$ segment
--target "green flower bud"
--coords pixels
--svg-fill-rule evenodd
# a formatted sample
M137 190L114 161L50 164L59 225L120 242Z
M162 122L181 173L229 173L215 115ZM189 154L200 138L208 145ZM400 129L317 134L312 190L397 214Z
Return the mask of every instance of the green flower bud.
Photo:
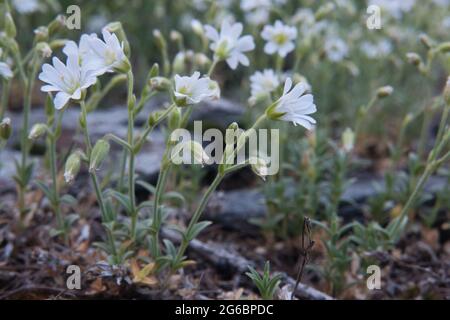
M48 43L44 42L40 42L36 44L36 50L38 51L42 58L49 58L52 54L52 50L49 45Z
M11 122L10 118L4 118L0 123L0 138L4 140L8 140L10 138L12 131Z
M409 63L415 66L420 66L418 65L422 64L422 60L420 56L416 53L414 52L410 52L406 54L407 59Z
M444 94L444 98L446 102L446 103L450 105L450 75L447 79L446 85L445 86L443 96Z
M150 79L150 85L153 90L160 91L167 91L171 88L171 84L170 80L164 77L155 77Z
M393 92L393 90L394 90L392 86L382 86L384 87L380 87L377 91L377 96L378 98L382 98L390 96Z
M65 165L64 178L66 183L72 183L79 172L81 164L81 158L79 153L78 152L74 152L68 157Z
M99 139L93 148L91 153L89 167L89 172L93 172L96 170L98 170L101 164L109 153L110 147L109 143L105 140L103 139Z
M153 35L155 39L157 47L161 50L166 50L167 46L167 45L166 41L164 37L160 31L161 30L156 29L154 30L153 31Z
M34 140L39 138L47 133L48 128L46 124L40 123L38 123L34 125L31 130L28 137L30 140Z
M185 72L186 56L184 52L180 52L178 53L177 53L173 61L173 72L176 74L182 74Z
M35 37L35 41L38 42L44 42L48 41L49 37L49 32L48 28L44 26L40 26L34 30Z
M176 107L176 109L175 107L171 113L170 113L168 121L168 127L170 131L172 131L180 127L181 123L181 109Z
M157 123L161 116L162 112L158 110L153 112L149 115L148 122L149 126L152 127Z
M432 42L431 38L427 35L425 34L421 34L419 37L419 39L424 46L428 49L431 49L433 45Z
M191 21L191 27L194 33L199 36L202 37L204 35L204 31L203 26L200 21L199 21L195 19Z
M53 35L58 32L65 28L65 16L61 14L60 13L48 26L48 32L49 36Z

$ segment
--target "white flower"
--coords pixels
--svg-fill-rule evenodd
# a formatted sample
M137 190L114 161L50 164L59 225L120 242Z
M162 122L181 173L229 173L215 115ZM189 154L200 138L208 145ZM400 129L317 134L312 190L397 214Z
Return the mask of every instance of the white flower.
M38 0L13 0L12 3L14 7L19 13L24 14L29 14L37 11L40 9L40 5Z
M295 125L300 125L309 130L313 128L316 121L308 115L317 112L316 106L313 101L313 96L310 94L305 94L305 86L303 83L299 83L291 90L292 86L292 82L291 78L288 78L285 83L284 87L283 94L271 107L269 107L266 113L270 119L287 121L291 121Z
M239 63L243 64L245 66L249 66L249 60L243 53L253 50L255 46L252 36L248 35L240 37L243 30L243 25L240 23L236 23L232 25L226 20L221 25L220 35L216 29L209 25L205 25L206 36L212 41L210 47L215 53L216 58L220 60L225 60L231 69L236 69Z
M394 17L394 18L399 19L402 17L403 13L408 12L414 7L416 0L370 0L368 5L375 5L380 7Z
M9 65L5 62L0 62L0 76L6 79L9 79L13 77L13 73Z
M220 90L218 84L212 80L208 77L204 77L200 78L200 72L194 72L193 76L183 76L175 75L175 90L174 94L175 96L177 105L182 106L196 104L204 100L211 100L220 98Z
M73 41L68 41L65 45L63 49L63 53L67 56L77 56L79 62L82 67L87 70L92 70L97 72L97 76L104 72L98 68L101 62L93 55L90 44L90 40L94 38L98 38L96 34L92 34L88 35L87 34L83 34L80 39L79 44Z
M283 58L290 52L294 50L295 46L293 41L297 38L297 29L283 24L281 21L277 20L273 26L269 25L265 26L261 34L262 38L267 41L264 50L267 54L272 54L277 53Z
M95 73L91 70L87 70L81 67L77 55L68 55L66 65L57 58L53 57L53 66L49 64L43 64L42 71L39 75L39 79L47 84L40 89L44 92L57 92L54 100L55 109L62 109L70 99L79 100L82 95L82 91L95 83L97 79Z
M253 74L250 78L251 96L255 97L262 94L267 94L273 91L278 87L280 83L278 78L274 71L270 69L267 69L262 72L258 71Z
M328 58L332 61L334 62L338 62L342 60L348 55L349 51L347 44L341 39L337 37L334 36L330 36L325 39L325 44L324 48Z
M369 58L373 59L374 58L380 58L388 56L392 51L392 45L390 41L385 39L382 39L382 40L376 43L365 41L361 44L361 49L364 54Z
M92 51L88 55L92 62L89 62L91 68L95 69L97 75L99 75L108 72L115 72L113 71L125 72L129 70L130 66L128 59L125 54L123 49L124 45L120 43L116 35L103 28L102 34L103 36L103 41L97 37L91 36L87 39L87 43Z

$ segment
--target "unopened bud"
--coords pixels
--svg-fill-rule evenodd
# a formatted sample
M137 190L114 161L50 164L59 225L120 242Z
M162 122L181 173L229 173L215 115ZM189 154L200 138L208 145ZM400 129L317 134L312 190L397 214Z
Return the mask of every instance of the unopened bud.
M103 139L99 139L93 148L91 153L90 160L89 168L89 172L93 172L96 170L98 170L101 164L107 156L109 152L110 147L109 143L105 140Z
M446 102L446 103L450 105L450 75L447 79L447 80L444 90L444 98Z
M48 34L51 36L65 28L65 21L66 19L64 15L60 14L48 25Z
M186 56L184 52L181 52L177 53L173 61L173 72L176 74L182 74L185 72L185 68Z
M194 56L194 62L197 66L202 67L204 67L211 64L211 60L203 53L196 53Z
M148 120L148 125L151 127L155 126L156 124L159 120L161 116L162 112L162 111L157 110L159 111L155 111L150 114Z
M181 121L181 109L177 107L175 107L170 114L168 120L168 127L170 131L172 131L180 127Z
M52 50L47 42L38 42L36 46L36 50L38 51L42 58L49 58L52 54Z
M420 65L422 63L422 59L421 58L417 53L413 52L410 52L406 54L406 58L407 57L409 63L416 66Z
M350 128L346 128L341 137L342 147L345 152L350 152L354 147L355 134L354 133Z
M203 26L199 20L195 19L191 21L191 27L194 33L200 36L202 36L204 35L204 31Z
M421 34L419 37L419 38L421 42L427 49L431 49L433 45L432 46L432 41L429 36L425 34Z
M156 44L160 50L166 50L167 45L164 37L160 31L161 30L156 29L154 30L153 31L153 35L155 39L156 43Z
M249 162L253 171L264 180L265 180L265 178L268 174L268 164L266 160L262 158L258 157L250 157L249 160Z
M12 131L11 122L10 118L4 118L0 123L0 138L4 140L8 140L10 138Z
M78 152L74 152L68 157L65 165L64 178L66 183L72 183L79 172L81 164L81 160L80 155Z
M378 98L382 98L390 96L393 92L393 90L394 90L392 86L382 86L384 87L380 87L377 91L377 96Z
M150 79L150 86L151 86L153 90L160 91L166 91L170 89L171 85L171 84L170 80L164 77L155 77Z
M179 164L183 163L188 164L205 164L209 161L209 157L204 150L200 143L193 140L182 142L176 144L171 153L171 161L175 164ZM192 162L192 156L194 161L193 163ZM179 155L181 151L182 155Z
M182 34L179 32L175 30L172 30L170 33L170 39L175 42L182 42L183 38Z
M45 26L40 26L34 30L35 37L35 41L38 42L44 42L48 41L49 37L49 31L47 27Z
M34 140L39 138L44 135L45 135L48 129L47 125L42 123L38 123L33 126L30 132L28 137L30 140Z

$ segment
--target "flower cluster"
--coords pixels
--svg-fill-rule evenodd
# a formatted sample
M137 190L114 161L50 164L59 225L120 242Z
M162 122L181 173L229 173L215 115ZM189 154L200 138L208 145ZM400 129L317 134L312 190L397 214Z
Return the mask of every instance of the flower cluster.
M54 101L55 107L60 110L67 104L70 99L75 100L79 100L82 96L84 90L96 83L97 77L107 72L127 72L130 67L129 61L124 52L123 43L120 43L116 35L105 29L102 31L103 36L103 40L99 39L96 35L82 35L78 46L74 41L69 41L65 46L63 50L67 57L65 64L55 57L53 59L53 65L47 64L43 64L42 71L39 75L39 79L48 84L43 86L41 90L45 92L57 92Z

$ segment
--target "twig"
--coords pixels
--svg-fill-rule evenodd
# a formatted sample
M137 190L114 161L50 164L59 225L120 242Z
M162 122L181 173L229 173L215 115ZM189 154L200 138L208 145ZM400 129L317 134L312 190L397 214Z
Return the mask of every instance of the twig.
M304 268L309 261L310 256L309 253L313 246L314 246L314 242L311 238L311 223L309 217L304 217L301 240L301 245L300 256L302 259L297 275L295 285L291 295L291 300L294 300L294 295L301 281L303 274ZM305 238L307 238L308 243L305 249Z

